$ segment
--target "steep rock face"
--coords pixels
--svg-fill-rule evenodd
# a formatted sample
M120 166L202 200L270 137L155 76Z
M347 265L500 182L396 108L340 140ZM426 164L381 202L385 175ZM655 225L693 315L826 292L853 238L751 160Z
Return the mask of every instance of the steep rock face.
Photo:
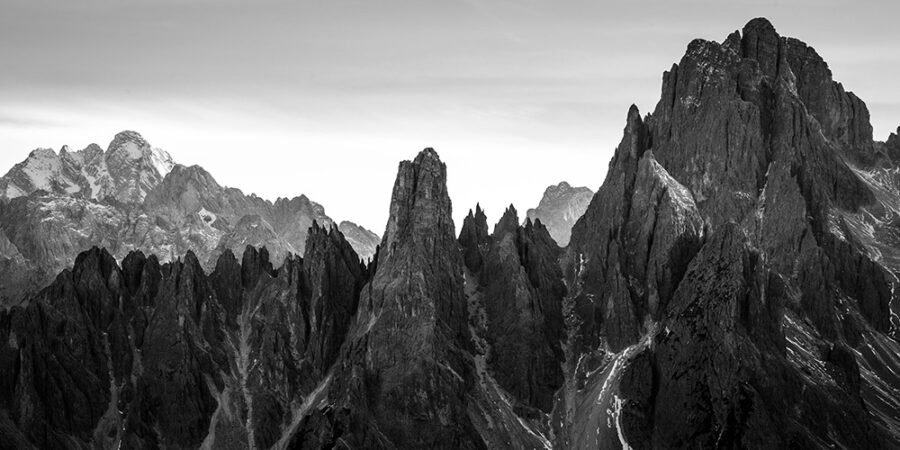
M358 304L360 292L368 274L349 244L337 230L321 228L314 222L306 242L307 252L304 259L288 257L278 270L274 270L267 251L248 247L239 266L229 251L222 255L211 278L218 297L225 306L228 328L235 348L234 359L238 379L229 394L236 393L246 409L247 421L242 423L226 417L217 417L216 432L206 438L212 446L228 445L235 434L234 427L239 425L239 440L254 448L270 448L291 430L293 420L307 398L324 378L336 359Z
M370 275L367 268L359 262L359 258L348 241L342 233L334 228L326 229L314 223L312 230L307 241L307 251L305 259L304 274L310 285L309 300L310 315L308 336L310 341L308 345L311 362L320 378L335 361L339 355L339 349L344 341L357 309L362 288Z
M898 440L898 402L881 400L900 361L885 355L898 345L889 336L896 283L896 191L892 165L877 161L865 104L832 80L829 69L815 51L799 41L780 37L766 20L756 19L721 43L692 41L683 60L663 76L662 97L653 114L642 120L633 108L607 178L582 219L574 226L572 240L563 262L570 293L569 375L556 410L565 411L561 445L581 446L591 442L648 447L716 446L753 448L854 446L885 447ZM607 424L579 399L597 395L597 407L611 409Z
M433 149L426 149L413 160L401 162L393 192L389 222L374 267L374 276L363 289L357 315L332 376L322 384L323 399L299 421L289 444L289 448L319 448L331 446L345 446L363 448L494 448L498 447L535 448L549 444L541 433L549 431L546 426L523 419L485 365L484 355L475 349L470 328L471 317L462 257L454 233L450 201L446 186L446 168ZM544 231L544 245L549 244L549 235Z
M138 203L144 200L148 193L154 189L173 168L174 164L170 156L162 150L154 148L136 132L130 131L125 131L116 135L106 151L105 159L110 185L101 187L98 198L111 197L122 203Z
M823 425L844 445L878 448L885 445L884 436L873 432L858 391L833 374L840 384L821 383L822 372L809 378L790 366L788 354L797 351L790 347L781 332L782 308L787 292L780 276L765 269L759 253L748 247L743 234L734 226L715 234L692 263L669 308L666 331L657 336L657 358L659 386L653 417L643 423L658 423L653 432L652 445L677 447L694 444L751 448L818 447ZM817 370L834 373L843 371L825 355ZM697 366L715 368L685 373L685 368ZM637 434L648 436L647 428ZM855 361L848 361L851 367L856 368ZM684 414L686 404L691 414ZM624 430L629 437L633 430Z
M884 145L887 154L891 160L895 164L900 164L900 127L898 127L897 133L891 133Z
M277 270L273 269L265 250L247 249L240 264L229 250L218 260L216 271L207 278L195 254L161 266L155 257L131 252L119 267L109 252L96 249L80 254L74 265L28 303L0 313L0 336L5 344L0 351L0 427L24 447L55 448L270 448L291 429L294 417L335 361L356 309L367 271L340 232L314 226L309 234L307 259L291 257Z
M0 273L2 277L0 281L0 305L17 305L35 293L34 289L40 283L41 275L38 269L27 261L15 245L10 242L4 232L0 228Z
M349 342L350 359L343 362L337 381L336 400L339 406L354 412L350 429L363 427L364 433L349 433L344 438L348 445L366 447L396 446L402 448L484 448L466 412L465 395L473 368L461 353L469 346L466 309L460 258L457 249L449 196L446 189L446 168L432 149L426 149L413 160L401 162L392 197L390 217L378 257L377 270L372 280L363 291L356 323Z
M486 246L489 241L489 235L486 215L477 203L474 213L470 210L463 223L458 241L465 251L463 255L465 266L475 273L480 270L483 260L483 256L487 249Z
M154 309L147 319L140 349L140 377L134 387L134 398L124 413L126 420L123 447L139 448L146 445L176 448L196 448L202 443L208 431L211 417L216 408L216 385L222 385L222 372L228 372L222 353L221 343L215 333L221 314L221 307L213 297L213 292L196 256L189 252L184 259L163 266Z
M548 414L552 408L554 393L563 383L563 355L560 343L564 336L562 301L565 291L557 261L560 251L539 219L534 223L528 218L524 226L519 226L515 209L510 205L485 245L485 238L466 239L466 225L460 238L465 254L478 254L477 265L466 265L477 280L486 320L482 332L488 346L487 364L499 385L513 397L519 408L535 408ZM467 218L468 226L477 227ZM477 208L482 219L484 214Z
M254 214L241 217L231 230L221 236L215 249L210 256L215 259L226 251L237 253L249 246L254 247L258 246L272 249L271 254L273 261L282 261L291 254L299 254L297 250L291 243L280 237L270 224L258 215Z
M647 129L635 107L629 111L625 135L611 163L607 177L582 220L575 225L571 242L564 259L567 281L573 301L575 327L573 338L578 354L599 348L602 340L614 353L638 341L646 317L658 318L672 294L688 262L699 247L703 236L703 223L690 191L671 177L655 159L653 152L646 152Z
M560 246L564 247L568 245L571 235L571 230L576 221L584 214L594 194L588 187L572 187L566 182L561 182L557 185L547 187L537 207L527 211L526 217L534 221L538 219L546 226L551 236Z

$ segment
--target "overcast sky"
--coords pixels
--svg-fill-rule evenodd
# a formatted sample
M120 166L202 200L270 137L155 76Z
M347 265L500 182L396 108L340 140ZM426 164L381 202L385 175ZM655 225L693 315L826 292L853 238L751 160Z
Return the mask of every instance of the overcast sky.
M627 109L633 102L645 113L653 110L660 93L661 73L680 59L690 39L699 37L720 41L754 17L768 16L780 33L807 41L828 61L836 78L868 103L877 139L882 140L900 124L900 30L896 25L900 4L895 1L662 0L625 2L565 0L466 1L440 0L281 1L183 0L0 0L0 173L38 147L84 147L93 141L105 148L116 132L131 128L184 164L202 164L220 183L270 198L303 194L324 205L331 218L353 220L382 234L398 161L411 158L424 147L433 146L447 164L457 228L464 213L480 200L493 224L510 202L523 212L537 203L546 186L564 180L596 189L603 180L611 153L620 139Z

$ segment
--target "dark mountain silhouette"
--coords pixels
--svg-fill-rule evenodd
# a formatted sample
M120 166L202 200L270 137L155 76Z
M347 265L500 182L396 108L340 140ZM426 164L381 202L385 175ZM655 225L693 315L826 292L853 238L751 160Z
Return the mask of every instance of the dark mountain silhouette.
M663 78L662 98L653 113L642 117L633 106L604 182L573 227L568 247L560 248L540 218L521 220L511 206L493 227L477 204L456 235L444 164L432 148L399 165L386 229L371 261L364 265L341 229L312 221L306 229L303 256L270 257L269 250L247 246L239 262L228 241L208 271L193 251L168 263L134 251L119 263L107 250L92 248L26 303L0 313L0 448L447 448L900 448L900 354L897 289L900 260L900 199L896 136L874 142L864 103L833 80L824 60L807 44L780 36L766 19L755 19L720 43L697 40ZM153 189L143 203L178 209L167 190ZM264 219L272 227L258 232L277 243L280 221ZM0 237L0 248L9 262L21 257ZM248 228L262 228L262 217L243 220ZM205 204L201 196L173 196Z

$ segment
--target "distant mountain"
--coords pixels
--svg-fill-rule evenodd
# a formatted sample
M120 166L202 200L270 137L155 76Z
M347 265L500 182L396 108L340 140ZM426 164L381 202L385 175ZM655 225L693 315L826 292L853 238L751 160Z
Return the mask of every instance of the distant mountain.
M720 43L696 39L663 78L662 95L653 113L644 116L632 105L605 179L573 229L568 247L560 249L541 220L520 220L514 207L508 208L489 233L487 217L478 205L465 218L456 237L445 163L430 147L398 166L385 234L373 261L364 265L340 229L309 218L323 212L303 197L271 203L218 186L202 169L177 166L135 206L40 193L14 198L2 209L11 217L0 230L0 264L28 267L30 255L63 256L65 246L85 234L120 252L118 229L168 250L221 243L211 271L193 250L162 264L156 256L133 251L119 262L107 249L91 248L26 303L0 312L0 448L402 449L846 449L900 449L900 168L894 158L898 137L874 141L865 104L834 81L823 59L803 42L780 36L766 19L755 19ZM288 256L277 269L268 250L246 247L239 260L232 248L258 240L277 249L305 247L304 258ZM58 240L20 240L26 228ZM309 220L304 242L297 242L299 219Z
M374 258L378 244L380 244L380 238L373 232L350 221L342 221L338 226L338 228L357 253L362 260L369 260Z
M304 254L307 231L314 221L327 229L335 224L321 206L304 196L272 202L218 184L212 176L199 166L186 167L176 164L166 152L153 147L136 132L127 131L117 134L104 153L96 144L72 153L66 146L59 153L46 149L35 150L0 179L0 229L8 243L6 252L0 247L0 256L26 262L31 268L28 278L14 272L18 264L0 264L0 273L15 281L16 289L0 288L0 304L14 303L22 298L14 292L34 290L44 285L57 273L68 266L78 253L94 246L103 246L120 260L134 249L157 255L164 263L192 250L206 268L212 268L219 255L226 249L240 255L246 246L266 246L276 266L290 254ZM379 240L377 235L346 226L354 235L353 245L358 245L362 254L371 256Z
M111 198L121 203L135 204L143 201L149 191L159 184L175 165L167 152L153 147L135 131L125 131L116 135L105 152L94 143L82 150L71 152L66 145L57 153L50 149L33 150L26 160L14 166L0 181L0 197L10 199L28 195L39 190L52 194L99 200Z
M575 223L585 212L593 196L593 191L586 187L572 187L566 182L562 182L557 185L547 187L537 207L527 211L526 217L532 221L540 219L541 223L546 226L551 236L560 246L565 247L569 243L572 227Z

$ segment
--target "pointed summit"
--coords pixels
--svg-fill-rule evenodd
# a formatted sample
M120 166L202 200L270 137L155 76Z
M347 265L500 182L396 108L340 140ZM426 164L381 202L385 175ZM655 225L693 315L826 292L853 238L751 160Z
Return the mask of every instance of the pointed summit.
M125 151L129 153L129 156L133 156L137 158L141 156L140 149L149 146L149 144L137 131L126 130L116 134L107 149L108 154L118 151Z
M369 447L360 437L370 433L382 434L398 448L482 448L468 413L465 398L459 395L472 380L473 364L460 356L471 347L461 258L454 232L450 199L446 187L446 167L433 149L425 149L412 161L401 161L393 192L389 218L374 277L362 291L355 329L351 331L349 347L354 349L352 358L336 375L338 385L355 386L335 401L336 407L354 409L352 429L362 430L371 427L370 431L351 437L347 445L354 447Z
M464 219L458 241L464 250L464 260L465 264L471 271L476 272L480 269L482 261L480 246L486 243L489 239L487 220L485 215L479 204L476 204L475 213L470 208L469 215Z
M383 239L383 251L380 257L389 257L398 241L407 239L418 240L425 235L455 235L452 219L452 207L446 184L446 167L436 152L431 148L426 148L418 154L413 161L404 161L400 163L393 191L389 219Z
M519 224L519 220L517 211L514 205L510 204L505 210L503 215L494 228L493 234L494 238L500 237L503 234L517 231Z

